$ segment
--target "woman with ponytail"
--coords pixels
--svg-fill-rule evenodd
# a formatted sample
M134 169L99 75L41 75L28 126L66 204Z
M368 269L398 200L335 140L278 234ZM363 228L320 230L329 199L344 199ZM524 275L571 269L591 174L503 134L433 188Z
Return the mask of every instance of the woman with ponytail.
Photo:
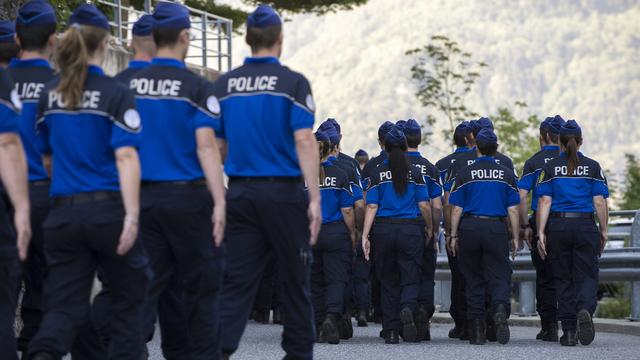
M597 305L598 275L598 259L605 247L607 238L608 208L607 199L609 195L607 183L599 163L583 155L580 150L583 141L581 128L575 120L568 120L560 130L561 153L558 157L548 162L543 169L542 179L537 192L541 197L538 204L539 233L538 250L542 258L549 257L553 272L558 304L558 318L561 322L563 333L559 343L564 346L575 346L578 341L583 345L588 345L594 340L595 334L592 317ZM596 226L596 217L600 227Z
M333 147L327 134L319 130L315 135L318 142L320 162L319 183L322 205L322 225L317 242L312 248L314 260L311 271L311 287L315 321L318 332L318 342L327 342L331 344L338 344L340 337L339 327L344 309L345 292L349 278L349 272L352 254L352 247L356 240L355 229L355 218L353 208L354 201L347 174L329 160Z
M140 138L141 125L132 92L104 74L100 66L106 54L110 28L107 18L93 5L83 4L75 10L69 20L70 26L62 36L55 61L60 73L60 77L45 88L38 104L38 141L43 153L52 155L52 173L50 191L53 205L43 225L45 250L48 266L48 274L45 280L45 313L38 332L29 345L29 359L59 359L70 351L74 337L89 314L89 301L96 270L99 266L110 287L112 315L106 358L139 360L142 355L143 341L140 316L150 278L148 262L138 238L140 167L137 150Z
M382 292L383 333L387 344L397 344L401 332L405 342L419 342L414 316L417 306L421 264L425 243L422 224L427 223L427 235L432 233L431 211L427 187L418 169L410 165L406 156L407 146L406 138L402 130L394 125L384 138L384 145L388 158L375 169L371 176L371 183L366 195L367 206L362 237L363 249L366 259L373 258L374 266L381 284ZM420 213L422 218L415 217ZM374 251L371 257L372 246Z

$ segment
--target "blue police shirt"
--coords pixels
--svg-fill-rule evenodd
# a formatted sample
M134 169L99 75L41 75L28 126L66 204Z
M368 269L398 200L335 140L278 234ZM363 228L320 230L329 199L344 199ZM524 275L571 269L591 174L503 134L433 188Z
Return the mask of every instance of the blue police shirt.
M422 156L420 152L416 151L417 152L407 152L407 156L410 163L418 169L427 187L428 194L430 199L434 199L442 196L442 187L440 182L438 169L427 159Z
M300 176L301 172L295 148L294 132L301 129L312 129L314 121L315 105L309 83L304 76L281 65L277 59L272 57L246 58L244 65L220 77L215 83L216 94L220 103L220 110L217 115L222 129L216 134L228 142L228 153L225 163L225 173L229 176L258 177L275 176Z
M27 60L13 59L9 65L8 70L15 84L15 89L23 104L22 108L20 126L20 133L28 163L29 181L40 181L48 179L48 174L43 165L42 158L42 154L37 146L36 125L35 127L39 99L46 84L54 79L54 72L48 61L41 59L31 59Z
M350 188L348 176L345 172L335 165L333 161L329 160L322 164L325 172L324 178L320 180L321 203L323 219L323 224L344 220L341 209L349 208L353 208L354 200Z
M19 113L21 105L17 92L15 91L13 83L9 74L6 70L0 68L0 133L19 133L20 125L19 126L20 120Z
M374 176L378 166L386 160L387 156L385 151L381 151L379 155L369 160L365 165L362 172L362 178L361 182L364 190L367 191L372 184L371 179Z
M117 74L114 77L115 80L126 85L124 86L129 86L131 79L139 72L143 69L147 68L152 63L145 61L137 60L133 60L129 62L128 67Z
M140 143L141 121L135 106L134 96L131 91L106 75L100 67L90 65L80 106L72 111L67 109L61 96L55 89L59 83L58 79L46 85L38 104L38 144L43 152L52 152L52 180L50 190L51 196L61 196L93 191L119 191L119 181L114 152L119 148L129 146L137 147Z
M395 191L392 181L392 175L387 162L386 160L375 169L375 172L370 179L371 185L367 191L366 200L368 204L378 204L377 217L388 218L416 218L416 214L420 213L418 202L429 202L429 197L428 190L422 176L417 168L413 166L409 167L408 181L407 188L404 194L400 195Z
M559 146L553 146L549 145L544 147L525 162L523 169L523 173L518 183L518 187L529 192L533 191L531 208L533 211L537 211L539 196L538 192L536 188L538 184L539 176L545 164L554 158L558 156L560 150Z
M215 117L219 110L219 105L213 91L213 84L187 69L184 62L173 59L154 58L150 66L137 72L128 83L136 94L136 102L145 130L140 147L140 156L142 167L142 180L154 182L173 181L191 181L205 178L197 155L196 130L202 127L207 127L217 130L219 125Z
M338 158L333 156L331 156L327 159L332 162L332 164L339 168L346 173L349 183L350 188L353 195L354 201L358 201L363 199L363 193L361 185L359 176L349 163Z
M507 167L497 163L493 157L484 156L479 158L472 164L460 170L454 183L449 200L449 204L463 208L463 213L480 216L497 217L506 217L508 213L508 208L519 204L520 200L517 185L517 179L513 171Z
M446 180L444 184L444 191L450 192L453 185L455 181L456 177L460 170L474 163L478 156L475 147L468 152L461 153L457 161L452 164L447 171L446 176ZM495 162L508 168L517 176L514 168L512 160L507 156L499 152L493 157Z
M579 160L579 165L573 174L568 174L568 162L566 153L561 152L559 156L550 161L544 166L540 176L542 179L538 188L538 192L539 196L548 196L552 198L551 212L568 212L591 213L595 211L593 204L593 196L602 196L608 199L609 193L608 186L603 172L598 162L583 155L582 153L578 153Z
M471 148L464 146L466 147L459 147L451 154L439 160L435 165L439 172L439 176L440 178L441 184L444 184L446 180L447 170L462 156L461 154L467 153L475 151Z

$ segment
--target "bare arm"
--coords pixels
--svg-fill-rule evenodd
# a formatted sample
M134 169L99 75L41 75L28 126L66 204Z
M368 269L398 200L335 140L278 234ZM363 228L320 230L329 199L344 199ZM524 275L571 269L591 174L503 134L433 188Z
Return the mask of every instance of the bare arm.
M0 136L0 176L13 206L15 211L14 218L14 222L17 238L17 245L19 252L20 259L25 260L27 256L29 243L31 238L30 209L28 186L27 164L22 143L19 136L13 133L2 133Z
M512 229L512 259L516 259L515 258L519 245L519 235L520 231L519 230L519 205L515 205L508 208L508 215L511 223Z
M124 255L133 247L138 235L139 208L140 180L141 174L139 158L137 151L134 147L127 146L119 148L115 151L116 163L119 175L120 189L125 211L125 216L123 229L120 238L117 250L118 255Z
M432 221L433 227L433 238L436 239L438 235L442 216L443 205L442 204L442 200L441 196L431 200Z
M458 206L452 206L451 215L451 220L450 251L453 256L457 256L458 250L458 229L461 219L463 212L463 208Z
M600 229L600 243L601 241L600 256L601 256L603 252L606 245L608 233L608 204L607 199L600 195L593 197L593 203L595 208L598 221Z
M222 161L223 164L226 159L228 152L228 148L227 143L225 139L218 138L216 139L220 153L221 163Z
M427 238L425 243L427 246L432 238L433 230L432 217L432 213L431 204L426 201L422 201L417 203L426 226L426 234Z
M552 202L552 198L549 196L541 196L538 203L537 217L538 237L539 237L538 244L538 248L541 258L543 259L547 256L546 245L546 238L545 231L549 216Z
M309 225L311 237L310 244L313 245L316 243L322 220L320 194L318 181L319 173L319 160L317 143L311 129L301 129L294 132L295 144L301 170L307 187L309 198L309 206L307 214L309 219Z
M356 229L362 230L361 229L363 228L364 218L365 208L365 204L364 200L359 200L354 203L355 214L355 221Z
M209 189L212 195L214 204L214 209L212 217L214 239L216 246L220 246L223 240L226 218L226 205L224 184L222 170L221 155L213 129L205 127L200 127L196 131L197 154Z
M366 260L369 260L370 256L370 244L369 235L378 210L378 204L368 204L366 209L363 228L362 239L362 243L364 255Z
M52 176L52 159L50 154L44 154L42 157L43 166L45 169L50 179Z
M341 211L343 215L345 224L347 226L352 244L352 250L355 250L356 242L356 230L354 210L353 208L342 208Z

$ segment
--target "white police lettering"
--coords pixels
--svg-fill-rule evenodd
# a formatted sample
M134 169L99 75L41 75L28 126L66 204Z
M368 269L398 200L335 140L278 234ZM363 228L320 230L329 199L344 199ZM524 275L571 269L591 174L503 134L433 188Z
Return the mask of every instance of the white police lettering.
M552 158L545 158L544 161L545 164L554 159Z
M467 160L467 165L471 165L475 163L475 160Z
M21 99L38 99L42 90L44 87L44 83L16 83L16 90Z
M380 179L380 181L389 180L393 179L392 178L392 175L390 170L388 171L387 171L379 173Z
M504 179L504 170L496 169L478 169L476 170L472 170L471 172L471 176L473 180L480 179L497 179L501 180Z
M420 171L422 175L426 175L427 173L427 166L425 165L415 164L415 165Z
M84 91L80 108L87 109L98 109L101 93L98 91ZM49 108L51 108L55 105L59 108L66 108L66 104L61 97L59 92L55 91L51 91L49 94Z
M337 178L335 177L326 177L322 180L321 180L319 185L322 187L333 187L337 186Z
M140 95L165 96L179 96L179 92L182 84L180 80L164 79L155 80L155 79L137 78L139 79L132 79L130 83L130 88L135 90Z
M228 93L235 92L268 91L275 91L278 78L277 76L259 76L257 77L246 77L230 78L228 81Z
M589 167L587 166L577 166L572 175L577 176L589 176ZM558 166L554 168L554 173L556 176L561 175L566 175L568 174L568 170L567 166Z

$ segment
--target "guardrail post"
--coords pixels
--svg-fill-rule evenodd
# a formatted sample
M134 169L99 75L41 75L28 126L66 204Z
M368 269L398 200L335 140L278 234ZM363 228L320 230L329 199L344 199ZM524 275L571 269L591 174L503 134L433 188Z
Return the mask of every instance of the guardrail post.
M520 307L519 316L530 316L536 314L535 307L535 283L530 281L524 281L519 283L520 292L519 297Z
M217 39L218 55L217 53L218 61L218 71L222 73L222 37L221 39L222 33L222 23L218 20L216 21L217 35Z
M233 24L231 21L227 23L227 38L228 43L227 47L228 59L228 66L227 71L231 71L232 67L232 48L233 28Z
M207 68L207 32L206 34L207 26L207 13L203 11L202 16L202 64L203 68Z
M631 312L630 321L640 321L640 281L633 281L631 284ZM631 229L631 237L630 242L632 247L640 247L640 211L637 211Z
M446 281L436 281L436 291L439 295L440 308L440 312L448 312L451 306L451 281Z
M151 11L151 0L144 0L144 9L146 13L150 13Z

